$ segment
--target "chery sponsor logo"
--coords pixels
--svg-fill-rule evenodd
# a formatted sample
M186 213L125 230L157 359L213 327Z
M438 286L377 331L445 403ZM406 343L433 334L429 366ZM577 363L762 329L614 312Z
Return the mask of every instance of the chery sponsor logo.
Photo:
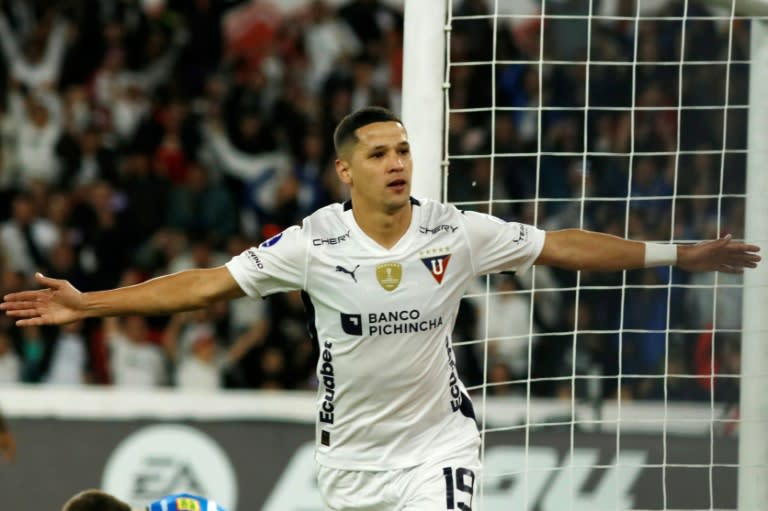
M447 224L442 224L433 227L423 226L418 227L421 234L437 234L443 232L448 232L452 233L456 231L459 227Z
M312 242L314 246L331 245L337 245L342 243L350 238L350 230L347 230L347 232L343 234L338 236L334 236L326 238L313 238Z

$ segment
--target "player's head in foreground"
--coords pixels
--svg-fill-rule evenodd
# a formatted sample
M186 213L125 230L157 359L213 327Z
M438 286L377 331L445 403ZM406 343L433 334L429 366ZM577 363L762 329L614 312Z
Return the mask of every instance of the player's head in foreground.
M175 494L164 497L151 503L145 508L133 508L113 495L97 489L89 489L80 492L73 496L63 506L60 511L177 511L195 509L202 511L226 511L217 504L205 498L190 494Z
M351 198L356 210L363 213L378 212L393 214L406 208L410 201L412 162L409 143L406 130L401 121L393 112L381 107L367 107L349 114L338 124L334 133L334 144L337 155L336 166L337 173L341 181L349 186Z
M89 489L78 493L69 499L62 508L61 511L135 511L128 504L105 492L95 489Z

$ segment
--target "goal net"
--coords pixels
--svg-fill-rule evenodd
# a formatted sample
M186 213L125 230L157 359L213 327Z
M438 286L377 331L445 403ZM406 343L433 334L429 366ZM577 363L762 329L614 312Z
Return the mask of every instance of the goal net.
M762 245L766 238L766 177L764 99L758 88L766 65L762 51L768 5L763 1L578 0L432 0L406 3L403 113L414 147L416 191L459 206L550 230L577 227L655 242L694 243L727 234ZM480 280L463 302L454 341L460 370L474 397L483 437L484 473L476 501L483 511L499 510L763 509L768 498L767 366L768 320L764 320L766 272L762 268L744 275L691 274L667 267L603 275L536 267L526 275L499 275Z

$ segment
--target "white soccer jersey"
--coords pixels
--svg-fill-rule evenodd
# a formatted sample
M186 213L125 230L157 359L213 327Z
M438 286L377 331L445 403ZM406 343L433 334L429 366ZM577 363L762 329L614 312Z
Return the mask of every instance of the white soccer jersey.
M462 297L475 276L503 270L527 271L544 246L544 232L531 226L505 222L489 215L459 211L455 207L430 200L413 200L413 217L409 229L393 248L385 249L366 235L355 222L350 203L326 206L305 219L301 227L294 226L233 258L226 266L247 295L257 297L288 290L303 289L309 297L308 306L320 350L317 372L319 381L316 428L317 461L324 466L351 470L386 470L415 466L436 454L440 455L479 440L468 397L457 375L450 337Z

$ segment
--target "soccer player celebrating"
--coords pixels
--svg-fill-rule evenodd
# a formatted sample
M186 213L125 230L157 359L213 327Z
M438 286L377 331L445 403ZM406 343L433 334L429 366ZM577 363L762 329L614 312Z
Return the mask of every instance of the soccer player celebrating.
M76 494L65 503L61 511L227 511L213 501L199 496L186 493L173 494L154 501L144 508L138 509L132 508L126 503L112 495L100 490L90 489Z
M759 262L758 246L731 241L729 236L691 246L644 243L578 229L545 232L531 225L504 221L486 214L459 211L452 205L411 197L412 160L407 132L400 120L389 110L371 107L350 114L339 123L334 134L337 176L349 187L351 200L321 208L303 221L233 258L225 265L212 269L196 269L159 277L137 285L82 294L67 281L36 275L44 289L9 294L1 306L21 326L69 322L88 317L128 314L165 314L204 307L214 301L248 296L257 298L288 290L302 290L320 353L317 369L319 382L316 423L316 455L319 487L327 509L404 510L432 511L470 508L480 463L478 449L480 440L470 399L457 375L451 337L461 298L476 276L503 271L525 272L533 263L577 270L613 271L674 264L687 271L741 272Z

